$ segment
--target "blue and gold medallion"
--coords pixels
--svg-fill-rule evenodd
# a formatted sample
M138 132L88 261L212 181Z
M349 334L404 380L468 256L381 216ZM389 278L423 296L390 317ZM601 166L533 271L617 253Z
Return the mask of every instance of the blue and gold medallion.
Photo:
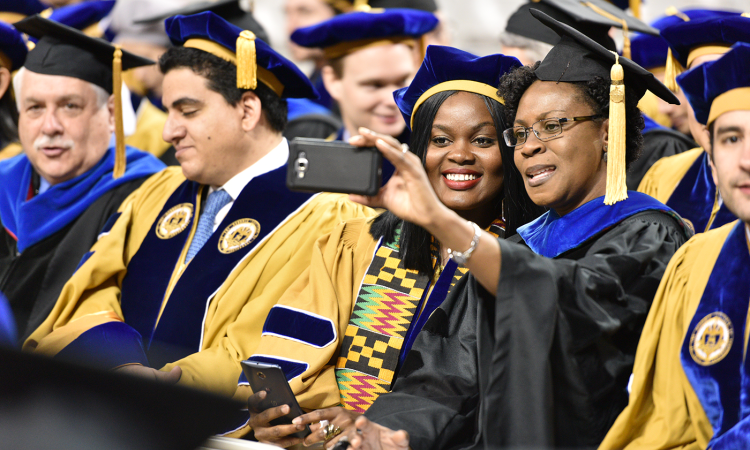
M191 221L193 216L193 205L190 203L181 203L171 208L161 216L155 229L156 235L161 239L170 239L178 235L187 228Z
M225 254L229 254L244 248L255 240L260 232L260 225L256 220L244 218L244 219L236 220L226 227L220 236L218 243L218 248L221 253Z

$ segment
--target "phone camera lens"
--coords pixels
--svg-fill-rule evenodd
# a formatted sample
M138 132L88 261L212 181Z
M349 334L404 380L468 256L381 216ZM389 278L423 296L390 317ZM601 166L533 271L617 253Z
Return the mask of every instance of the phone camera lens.
M262 372L258 372L258 374L257 374L260 379L265 379L266 377L266 375Z

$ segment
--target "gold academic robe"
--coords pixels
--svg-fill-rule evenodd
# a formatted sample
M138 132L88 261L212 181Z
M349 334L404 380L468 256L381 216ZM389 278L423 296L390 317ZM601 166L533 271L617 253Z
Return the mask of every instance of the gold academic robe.
M310 267L286 291L267 318L260 343L251 361L278 364L282 367L300 406L307 411L341 405L361 413L381 394L389 391L397 369L397 362L402 360L427 317L439 305L456 282L469 271L449 261L434 281L433 275L404 270L395 249L398 244L381 242L370 234L371 217L343 222L329 234L320 238L314 248ZM250 386L241 379L234 398L243 402L253 393ZM501 234L504 223L497 221L489 228L490 233ZM245 426L231 432L230 436L241 436L250 430Z
M275 227L269 227L260 216L278 207L272 192L254 196L250 191L246 197L264 206L248 211L240 202L248 188L268 186L263 177L274 175L278 193L284 188L285 166L252 180L235 201L226 218L189 264L183 263L198 220L191 220L193 210L198 211L202 194L206 189L185 179L179 167L173 167L151 177L124 202L115 221L103 234L66 285L51 314L24 344L24 348L52 356L71 355L70 348L79 349L87 343L82 338L104 326L109 326L110 335L115 337L126 328L138 328L145 351L152 351L156 341L149 338L148 334L174 340L184 338L178 333L169 333L170 329L181 330L197 348L183 357L154 364L154 360L164 360L163 354L149 353L149 365L167 371L178 365L182 370L180 384L208 390L227 396L234 395L241 370L240 362L256 352L264 320L268 312L294 280L309 267L312 252L317 238L345 220L374 215L373 210L349 201L344 195L326 193L313 195ZM255 220L257 230L268 229L251 250L221 280L212 280L218 287L189 308L182 303L193 301L193 292L206 288L190 278L200 279L202 272L215 271L215 264L200 255L224 253L222 243L226 246L225 231L235 226L237 222L225 227L233 214L244 214ZM152 267L134 266L140 251L148 252L144 242L151 242L156 246L176 240L175 235L187 240L171 250L176 257L170 260L157 251L145 261ZM96 362L110 364L141 362L137 359L119 361L109 353L117 353L120 349L111 348L98 354ZM192 184L198 187L192 205L177 195ZM185 330L179 315L191 316L197 325ZM144 328L140 309L149 309L154 313ZM155 293L146 290L150 282L168 287ZM145 281L127 284L137 269ZM167 279L148 279L152 273L165 270ZM142 289L138 297L155 297L156 301L145 303L131 293ZM163 212L175 198L179 205ZM169 221L182 224L179 229L170 228ZM77 359L88 362L85 351ZM300 195L284 191L285 196Z
M18 143L11 143L5 147L0 150L0 160L11 158L18 155L23 152L22 146Z
M715 434L707 410L711 413L711 407L704 407L699 397L703 394L695 389L685 368L691 357L685 355L686 346L690 346L692 353L696 341L696 330L700 330L700 321L697 327L694 322L709 314L700 309L715 290L707 287L714 272L733 272L725 269L713 270L719 266L719 257L730 237L739 232L739 242L746 241L743 223L734 222L717 229L697 235L680 248L671 260L657 292L638 345L628 406L620 415L599 448L603 449L706 449ZM746 312L739 323L735 320L733 345L741 356L748 334L740 332L745 326ZM699 362L701 371L719 363L720 359ZM747 291L737 297L741 307L747 310ZM728 368L721 371L732 377L739 377L741 371ZM735 251L748 253L747 245L732 246ZM730 420L729 403L724 400L724 415ZM724 296L723 303L737 301L733 296ZM737 258L730 258L729 265L735 264ZM710 381L712 385L721 387L721 383ZM726 350L732 347L731 339Z
M663 158L656 162L648 171L642 180L638 187L638 191L651 196L666 204L678 184L690 167L704 152L703 148L699 147L669 157Z
M714 182L709 156L701 147L661 159L646 173L637 190L658 199L674 210L699 233L718 228L737 219L735 215L726 207Z

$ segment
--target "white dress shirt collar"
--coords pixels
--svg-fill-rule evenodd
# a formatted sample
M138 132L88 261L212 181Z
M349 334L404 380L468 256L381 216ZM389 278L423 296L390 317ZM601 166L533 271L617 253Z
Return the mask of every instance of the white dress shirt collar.
M273 149L252 165L233 177L219 188L225 190L231 197L234 202L239 195L248 183L255 177L265 174L285 165L289 156L289 147L286 138L282 138L281 142ZM217 190L212 187L209 191L209 194Z

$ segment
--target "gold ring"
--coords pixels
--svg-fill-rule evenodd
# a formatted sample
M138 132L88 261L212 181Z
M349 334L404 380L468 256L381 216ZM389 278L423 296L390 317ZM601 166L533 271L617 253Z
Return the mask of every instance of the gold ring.
M325 435L325 441L328 441L332 439L342 433L343 430L338 426L334 424L331 423L325 427L326 434Z
M403 143L401 144L402 152L402 153L406 154L409 150L409 145L405 143Z

